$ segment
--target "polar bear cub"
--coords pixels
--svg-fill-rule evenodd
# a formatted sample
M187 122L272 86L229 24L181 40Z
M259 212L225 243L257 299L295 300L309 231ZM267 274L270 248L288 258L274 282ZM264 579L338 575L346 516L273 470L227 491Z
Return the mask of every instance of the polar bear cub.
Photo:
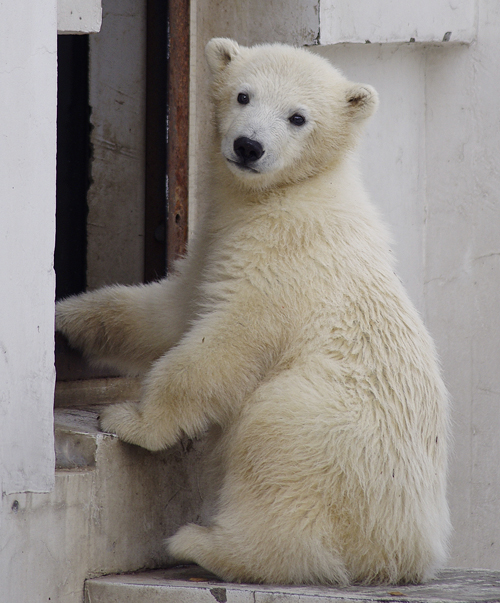
M445 491L447 455L448 404L432 341L394 272L385 231L359 180L352 154L364 122L378 107L374 88L349 82L325 60L305 50L281 45L242 47L229 39L212 39L205 50L211 71L215 126L213 150L211 204L200 235L171 277L147 286L115 286L71 298L57 304L57 328L86 353L126 371L145 374L142 402L109 406L101 416L102 427L127 441L155 451L175 444L184 433L194 438L216 423L224 432L219 450L224 473L217 510L209 526L186 525L167 541L170 553L178 559L196 562L228 581L329 584L418 582L429 578L444 561L449 523Z

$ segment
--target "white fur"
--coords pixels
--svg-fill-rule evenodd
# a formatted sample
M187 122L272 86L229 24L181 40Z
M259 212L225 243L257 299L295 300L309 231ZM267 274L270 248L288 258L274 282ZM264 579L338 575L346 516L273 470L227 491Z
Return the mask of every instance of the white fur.
M203 233L177 267L177 274L159 283L138 287L112 287L58 303L57 327L86 352L126 370L145 372L142 403L111 406L102 415L102 428L153 451L173 445L182 435L197 436L211 424L220 424L224 435L219 449L224 475L217 511L209 527L186 525L169 539L169 551L178 558L197 562L227 580L283 583L416 582L428 579L444 560L449 523L445 491L448 423L447 400L432 342L394 272L384 230L359 181L351 155L363 121L376 109L377 95L371 87L352 84L324 60L305 51L279 45L244 48L229 40L215 39L207 45L207 57L213 73L213 96L217 132L214 143L212 202ZM235 166L232 141L241 135L261 142L266 153L250 169ZM303 126L292 125L288 118L297 111L307 119ZM243 105L236 101L240 91L249 95L250 103Z

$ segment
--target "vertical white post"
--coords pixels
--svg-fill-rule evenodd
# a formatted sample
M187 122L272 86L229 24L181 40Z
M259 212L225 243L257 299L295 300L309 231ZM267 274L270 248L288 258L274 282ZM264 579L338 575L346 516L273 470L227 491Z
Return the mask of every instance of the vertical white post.
M54 364L53 324L54 296L53 256L55 227L55 187L57 82L57 0L18 0L2 4L0 23L0 486L3 493L22 491L48 491L54 486L53 414Z

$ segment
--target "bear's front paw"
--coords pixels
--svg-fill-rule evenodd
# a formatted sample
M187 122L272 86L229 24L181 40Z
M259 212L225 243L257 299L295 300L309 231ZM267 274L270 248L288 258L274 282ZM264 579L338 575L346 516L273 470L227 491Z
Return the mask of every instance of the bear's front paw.
M126 439L125 433L134 431L134 425L137 429L137 425L140 421L139 403L126 402L124 403L111 405L102 410L100 416L100 425L103 432L117 434L122 439Z
M169 432L162 423L164 422L160 416L152 416L146 412L143 404L132 402L126 402L119 404L111 405L102 410L100 417L100 426L103 432L116 434L123 441L143 447L151 451L156 451L164 449L173 444L176 440L170 441Z
M138 403L130 402L112 405L103 409L100 415L100 426L102 431L118 435L119 438L129 443L136 444L146 448L144 434L143 420Z

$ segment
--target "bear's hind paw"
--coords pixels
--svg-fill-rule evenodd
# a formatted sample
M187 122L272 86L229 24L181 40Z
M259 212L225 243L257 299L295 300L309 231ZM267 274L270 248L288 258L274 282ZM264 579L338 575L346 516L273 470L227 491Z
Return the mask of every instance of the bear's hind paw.
M199 558L204 557L207 548L210 549L208 543L210 532L210 528L193 524L187 524L179 529L175 534L166 540L167 550L174 558L180 561L188 561L202 563L206 560Z

